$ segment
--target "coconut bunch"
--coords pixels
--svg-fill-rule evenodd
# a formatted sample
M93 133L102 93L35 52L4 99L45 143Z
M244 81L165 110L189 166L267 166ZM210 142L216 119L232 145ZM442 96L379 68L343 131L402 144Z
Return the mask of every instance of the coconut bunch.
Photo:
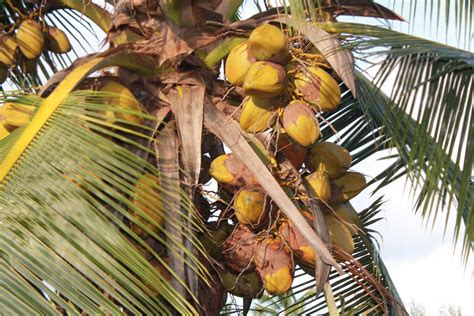
M291 191L296 204L309 224L313 226L313 216L308 207L310 198L315 198L323 212L333 249L350 254L354 251L353 236L362 231L357 212L348 203L367 186L363 174L350 171L352 159L348 150L337 144L320 140L320 131L318 119L321 113L336 110L341 100L341 91L337 80L324 58L313 46L308 53L299 49L300 45L288 39L286 31L272 24L263 24L254 29L246 40L236 45L228 55L225 66L226 80L244 94L240 115L237 119L243 131L255 135L256 141L263 143L262 150L276 165L271 167L275 177ZM219 183L220 196L228 206L223 219L231 222L233 229L225 237L221 234L214 241L217 246L213 252L220 255L213 258L219 263L220 276L228 291L236 295L251 298L259 296L263 290L270 294L283 294L291 288L295 265L315 267L317 254L310 244L299 232L294 224L279 211L251 173L233 153L226 153L215 157L210 164L209 174ZM288 173L298 177L302 181L287 181ZM240 289L243 283L253 290L243 293ZM281 172L288 169L289 162L292 172Z
M69 52L71 49L71 44L65 32L58 28L46 25L31 18L28 18L18 23L18 27L7 32L3 31L0 35L0 84L4 82L8 76L9 68L17 66L21 67L22 71L29 73L36 72L37 61L45 50L53 53L62 54Z

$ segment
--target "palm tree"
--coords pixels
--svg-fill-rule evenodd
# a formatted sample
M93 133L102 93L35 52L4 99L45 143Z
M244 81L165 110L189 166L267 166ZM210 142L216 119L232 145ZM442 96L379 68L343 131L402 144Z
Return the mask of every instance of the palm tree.
M288 313L373 314L403 315L407 314L380 256L371 225L380 219L381 199L358 213L359 222L351 256L332 240L327 220L330 211L302 177L309 173L306 166L298 170L273 146L280 132L278 123L268 133L247 133L237 123L246 90L226 82L220 75L220 66L231 50L244 42L255 27L269 22L282 28L290 39L291 61L299 69L317 64L337 79L342 98L337 110L317 112L322 141L336 142L350 151L353 166L379 152L394 149L389 156L397 161L369 182L377 190L405 175L418 193L417 209L425 219L446 220L451 210L456 210L455 236L463 245L463 258L468 259L474 239L471 174L473 161L472 82L474 63L473 53L383 27L365 24L336 22L338 16L365 16L384 21L403 19L391 10L372 1L285 1L274 7L267 1L259 2L262 11L249 19L239 20L239 9L244 1L107 0L100 4L93 1L67 0L24 1L6 0L1 5L0 77L4 77L0 123L0 314L224 314L271 310ZM251 294L247 290L261 279L241 285L247 271L234 276L230 286L221 247L236 222L232 210L233 192L221 184L204 185L210 181L210 162L230 150L237 159L279 210L259 238L277 235L274 226L288 219L317 254L313 267L297 261L292 290L251 303L262 294L261 285ZM465 1L410 1L410 14L423 7L434 23L441 23L440 3L454 7L454 18L448 12L445 19L455 24L459 39L471 38L472 4ZM106 51L98 53L85 45L93 24L105 32ZM84 45L70 48L56 28L64 29L66 37ZM394 84L391 95L384 94L380 88L390 77ZM308 209L313 219L310 224L299 209ZM378 67L374 78L366 73L370 65ZM74 54L83 50L89 53L78 59Z

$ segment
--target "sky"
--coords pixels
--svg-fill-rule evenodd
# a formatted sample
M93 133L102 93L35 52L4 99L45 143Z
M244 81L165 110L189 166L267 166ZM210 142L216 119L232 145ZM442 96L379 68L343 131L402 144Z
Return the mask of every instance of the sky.
M414 200L403 177L371 197L370 187L351 201L356 209L361 210L367 207L378 197L383 195L386 202L383 207L385 219L373 226L384 238L380 241L382 258L406 306L412 301L425 306L426 315L437 315L440 308L450 305L461 308L464 315L474 315L474 262L473 258L464 266L462 262L459 250L453 252L452 234L451 230L444 232L444 227L441 223L433 228L422 221L421 216L414 213ZM418 16L425 13L420 9L414 27L405 22L392 24L395 30L412 31L417 35L426 38L437 39L454 46L466 47L467 43L459 40L453 27L448 29L441 27L437 31L424 25L423 18ZM390 162L386 160L378 160L387 153L382 153L357 165L354 169L369 176L374 176ZM86 43L95 49L104 49L101 40L102 33L98 31L98 37L91 37L89 32L82 32L87 38ZM251 1L247 0L242 13L243 18L248 17L257 12ZM72 39L72 43L76 48L82 39ZM393 1L377 1L390 7ZM365 22L369 19L356 19ZM385 92L390 92L388 88Z

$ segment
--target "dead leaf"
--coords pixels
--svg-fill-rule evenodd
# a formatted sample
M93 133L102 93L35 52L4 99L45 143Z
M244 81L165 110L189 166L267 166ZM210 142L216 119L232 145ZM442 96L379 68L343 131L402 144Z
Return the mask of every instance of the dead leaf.
M376 3L372 0L350 0L346 1L330 1L335 2L333 6L326 7L328 8L326 9L338 15L342 15L361 16L396 20L401 21L405 21L403 18L391 10L381 5Z
M198 182L201 166L201 146L202 136L203 116L205 87L201 83L200 85L182 85L170 90L167 96L170 102L171 109L175 115L180 139L180 158L182 166L186 174L186 185L195 186Z
M318 236L321 236L322 241L327 245L331 245L330 239L329 230L324 218L324 216L320 207L312 190L306 180L303 180L303 185L306 193L309 198L308 205L313 215L313 226ZM331 267L323 262L320 257L316 258L315 270L316 292L316 297L319 297L319 294L324 290L324 286L328 279Z
M160 174L160 183L162 187L163 204L165 212L165 227L169 234L168 240L170 245L183 240L183 233L180 226L173 225L172 223L178 223L182 222L180 211L181 207L179 170L178 151L178 138L174 127L171 123L165 126L158 135L154 144L156 153L158 158L158 167ZM175 273L178 278L173 278L171 282L173 286L182 297L185 297L186 293L185 289L180 282L186 280L185 275L184 252L180 247L174 247L168 250L169 266ZM170 241L171 237L175 241Z

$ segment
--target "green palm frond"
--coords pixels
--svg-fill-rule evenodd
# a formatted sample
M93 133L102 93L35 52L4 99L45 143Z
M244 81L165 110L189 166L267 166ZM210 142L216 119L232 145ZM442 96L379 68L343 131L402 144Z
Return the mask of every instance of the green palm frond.
M204 280L208 274L202 263L177 241L170 238L166 229L141 210L130 198L136 191L136 184L146 174L159 175L156 166L142 158L143 153L152 153L145 144L151 141L153 116L122 110L105 105L111 94L78 91L70 95L44 124L35 138L0 184L0 223L2 230L0 260L0 283L5 285L0 296L2 312L10 311L20 314L52 314L56 305L65 308L69 314L91 313L96 314L121 314L125 309L132 313L157 314L170 314L172 309L184 314L194 312L194 308L185 298L180 296L163 275L144 258L144 250L173 275L162 253L151 247L124 223L129 222L138 226L170 249L182 249L186 256L183 260ZM2 166L26 129L20 128L0 142L0 162ZM165 192L156 184L149 184L163 195L179 194L184 202L181 209L188 211L181 216L194 224L193 230L200 230L191 202L187 201L185 192ZM127 124L123 119L112 125L105 113L132 113L149 121L148 125ZM19 96L7 100L39 106L43 100L35 96ZM186 232L188 226L181 222L171 222L170 225L179 227ZM164 217L167 212L158 205L150 205ZM199 240L190 240L194 245L199 246ZM139 219L131 213L140 214Z
M349 23L336 23L329 26L331 30L340 32L345 36L349 36L348 43L362 62L374 62L377 68L372 83L362 73L358 73L357 88L358 99L354 100L350 95L344 95L341 109L325 117L332 124L323 124L323 134L326 138L334 135L333 130L337 130L343 145L352 150L355 164L378 151L393 147L398 150L399 160L379 175L376 180L380 180L379 188L406 174L411 181L413 190L420 189L417 205L425 219L437 220L439 214L445 210L446 226L450 210L456 207L455 237L459 237L462 219L466 228L464 242L464 255L469 254L473 238L472 219L472 187L470 183L474 153L472 149L472 139L474 135L472 120L472 79L474 72L474 54L442 44L378 27ZM386 96L379 88L384 85L391 85L391 96Z
M434 31L438 34L445 34L445 37L441 36L442 41L447 39L448 34L454 34L449 30L454 29L458 43L463 42L465 43L466 48L470 48L472 40L474 9L474 5L471 1L459 0L446 0L424 1L411 1L403 0L392 2L393 9L398 11L401 15L405 16L411 25L411 32L417 26L422 24L426 31L432 32Z

